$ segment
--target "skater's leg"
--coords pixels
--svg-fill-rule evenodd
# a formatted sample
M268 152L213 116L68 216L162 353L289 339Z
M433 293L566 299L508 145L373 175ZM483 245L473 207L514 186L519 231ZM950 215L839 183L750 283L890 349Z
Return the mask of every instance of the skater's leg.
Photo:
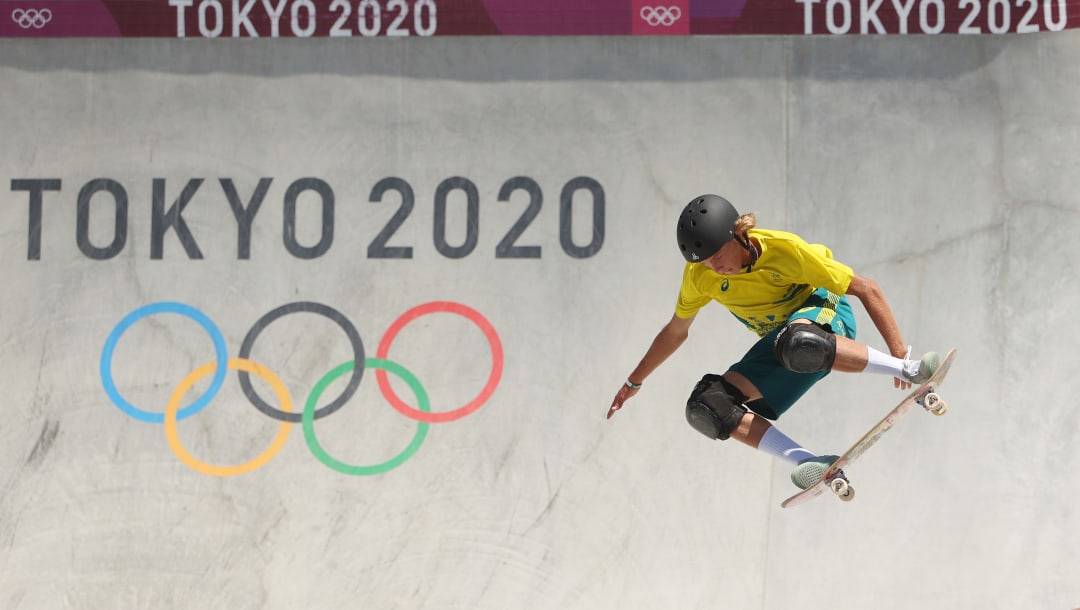
M766 419L751 412L747 412L731 437L749 446L785 461L797 464L802 461L816 457L816 454L808 450L782 432Z
M782 397L780 403L768 404L756 384L740 372L731 368L723 377L707 376L698 384L687 403L687 420L700 432L711 438L733 438L743 444L765 452L774 457L796 465L792 475L792 482L805 488L804 480L815 476L821 478L819 471L836 460L836 456L820 456L797 443L775 426L765 417L745 406L750 404L755 410L768 413L773 419L791 407L797 397L812 385L815 377L802 375L792 377L791 372L781 372L785 384L803 383L807 386L792 393L777 392L775 386L770 390L773 395ZM760 368L749 363L755 359L747 356L742 364L744 370L761 372ZM757 352L767 357L772 355L771 348L765 347ZM723 436L716 432L718 424L712 422L724 422ZM783 370L779 363L772 361L769 366ZM729 414L724 418L713 417L717 414ZM771 381L774 385L777 380L772 375ZM770 375L759 377L768 380ZM702 421L711 423L703 426Z
M778 358L787 369L800 373L807 373L828 370L852 373L866 372L890 375L907 383L923 383L937 370L940 360L936 353L931 352L916 360L894 357L845 336L833 334L826 328L803 319L794 320L780 332L774 348Z
M936 352L929 352L920 359L916 360L895 357L853 340L842 337L837 337L837 353L832 370L844 372L864 372L889 375L906 382L923 383L930 378L940 365L940 358Z
M870 361L868 346L846 337L837 336L836 347L836 357L832 366L832 371L855 373L865 371ZM902 364L902 360L894 358L897 362Z
M783 433L764 417L749 411L742 418L738 426L731 433L731 437L753 448L761 450L773 456L786 461L797 463L806 459L815 457L814 453L806 449ZM753 402L762 398L762 394L745 376L733 371L728 371L723 377L732 386L745 396L744 402Z

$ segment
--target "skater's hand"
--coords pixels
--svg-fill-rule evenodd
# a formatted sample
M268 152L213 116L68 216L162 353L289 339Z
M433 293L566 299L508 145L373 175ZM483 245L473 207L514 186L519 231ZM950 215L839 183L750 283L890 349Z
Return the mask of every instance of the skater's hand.
M621 409L626 400L633 396L638 392L638 388L632 388L625 384L620 388L615 397L607 414L607 419L609 419L613 416L615 412Z
M912 382L904 381L898 378L894 378L894 387L903 390L909 389L912 385Z

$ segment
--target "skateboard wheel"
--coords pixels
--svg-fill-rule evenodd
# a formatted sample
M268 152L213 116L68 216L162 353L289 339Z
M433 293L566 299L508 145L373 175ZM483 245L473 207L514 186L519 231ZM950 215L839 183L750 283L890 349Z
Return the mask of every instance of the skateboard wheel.
M839 496L842 496L850 490L850 484L844 479L838 477L829 482L829 486L832 492Z
M854 499L855 491L854 487L845 479L838 477L829 482L830 489L841 501L848 502Z
M928 393L924 399L923 404L924 408L935 416L943 416L947 411L947 404L937 393Z

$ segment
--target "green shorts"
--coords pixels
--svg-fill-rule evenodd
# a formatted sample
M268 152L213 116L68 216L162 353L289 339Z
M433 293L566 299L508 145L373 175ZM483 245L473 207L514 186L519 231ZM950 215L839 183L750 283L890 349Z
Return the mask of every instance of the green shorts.
M748 402L746 406L759 415L771 420L777 419L817 382L828 375L829 371L810 373L798 373L788 370L780 363L773 350L775 340L781 329L777 328L757 341L740 361L728 370L744 375L762 394L762 399ZM852 310L845 297L833 294L824 289L818 289L789 317L789 321L802 319L809 320L838 335L854 339L856 334L856 324Z

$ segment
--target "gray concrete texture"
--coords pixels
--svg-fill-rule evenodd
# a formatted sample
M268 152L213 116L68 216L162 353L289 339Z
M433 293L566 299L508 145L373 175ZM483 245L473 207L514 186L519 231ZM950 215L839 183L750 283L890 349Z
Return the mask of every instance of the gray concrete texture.
M7 411L0 433L0 607L13 609L503 609L1072 608L1080 605L1076 358L1080 207L1080 35L1006 37L320 40L229 41L111 40L0 41L3 365ZM707 441L684 423L684 398L702 373L724 371L755 339L717 305L702 311L686 344L610 422L604 416L616 391L673 309L682 263L673 243L674 218L687 199L704 192L721 192L767 227L795 231L881 284L914 351L960 349L944 391L951 408L943 419L914 411L849 470L860 496L848 505L827 496L791 510L778 505L792 490L788 466L738 444ZM158 423L141 422L113 404L100 367L107 340L127 314L161 301L185 303L212 319L233 359L259 318L288 302L319 302L341 313L362 339L366 358L384 357L415 375L434 412L453 412L497 380L493 394L466 417L424 425L392 408L372 363L344 408L313 421L318 444L341 464L385 464L378 474L344 474L317 458L300 423L282 424L255 409L232 371L203 411L173 424L175 446ZM211 369L186 392L179 385L216 354L206 329L182 314L145 316L119 334L109 361L117 393L148 414L190 404L209 389ZM356 357L338 321L300 311L265 325L246 354L262 365L253 390L277 407L266 370L280 378L298 412L332 369ZM887 377L833 374L779 421L781 429L817 452L838 452L859 437L902 396ZM418 304L460 302L491 324L502 358L474 319L446 312L423 314L390 334L398 317ZM179 460L178 446L205 464L241 464L274 449L273 459L236 476L213 476ZM263 178L265 197L245 239L230 208L226 180L246 206ZM504 258L495 252L534 201L537 213L513 243L541 248L538 258ZM400 371L389 375L391 394L419 407ZM856 303L861 340L884 347L863 309ZM371 256L378 245L413 248L410 259ZM596 199L576 176L602 187L604 216L595 219ZM325 402L345 391L345 373L325 387ZM413 207L403 222L392 221L411 188ZM469 183L475 186L475 224L467 223ZM32 188L41 188L40 224L33 219Z

